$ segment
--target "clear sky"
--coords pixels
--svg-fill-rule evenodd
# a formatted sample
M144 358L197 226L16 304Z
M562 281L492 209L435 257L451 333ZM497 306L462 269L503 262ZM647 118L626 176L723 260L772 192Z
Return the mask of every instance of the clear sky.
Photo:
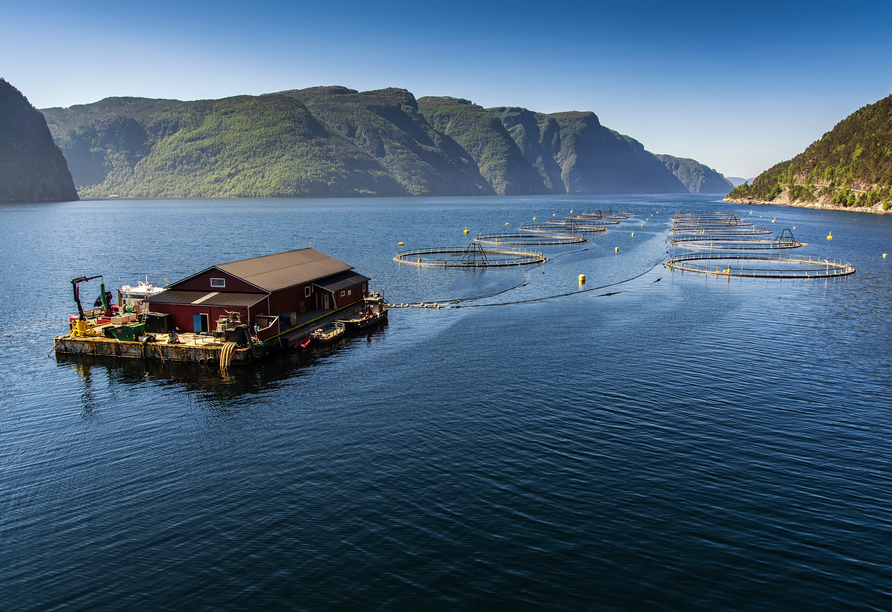
M456 0L450 2L254 0L124 2L100 0L31 0L0 3L0 75L23 92L37 108L91 103L110 96L135 96L189 100L264 93L321 85L343 85L360 91L401 86L417 96L446 95L465 98L483 106L519 106L546 113L568 110L593 110L605 126L638 139L652 152L693 158L729 176L750 177L800 152L854 110L892 94L892 0L707 2L698 0L543 3L526 1Z

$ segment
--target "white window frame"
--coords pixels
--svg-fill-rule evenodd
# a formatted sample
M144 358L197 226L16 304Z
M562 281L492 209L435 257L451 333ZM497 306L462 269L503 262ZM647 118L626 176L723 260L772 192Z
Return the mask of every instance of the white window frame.
M310 297L310 296L312 292L312 286L306 286L305 289L305 297Z
M215 278L211 277L210 280L210 288L225 288L226 286L225 282L225 278Z

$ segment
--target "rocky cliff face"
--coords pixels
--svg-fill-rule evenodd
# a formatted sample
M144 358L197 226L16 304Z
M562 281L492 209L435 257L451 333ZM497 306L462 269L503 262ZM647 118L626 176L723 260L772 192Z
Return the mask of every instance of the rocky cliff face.
M64 156L54 142L43 115L14 87L5 80L0 79L0 201L40 202L77 200L78 196Z
M546 115L515 107L499 107L488 109L500 119L530 163L537 169L543 183L554 193L582 194L631 193L678 193L687 191L684 185L652 154L645 150L641 143L602 126L594 113L573 111Z

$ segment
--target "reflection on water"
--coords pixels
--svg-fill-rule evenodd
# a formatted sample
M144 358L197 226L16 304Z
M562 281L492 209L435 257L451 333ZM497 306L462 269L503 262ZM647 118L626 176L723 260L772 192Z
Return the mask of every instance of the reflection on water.
M892 476L887 459L892 453L892 260L880 257L892 242L892 218L781 207L758 209L810 244L801 253L851 261L857 274L818 282L711 278L662 268L673 212L729 209L709 196L674 196L151 202L82 202L44 207L0 207L0 290L3 346L0 363L0 608L23 609L363 608L736 609L887 609L892 585ZM215 263L289 249L304 235L316 236L318 249L352 265L394 304L452 300L455 309L392 309L387 326L321 351L285 353L228 373L190 364L45 356L71 311L70 278L103 272L110 283L153 270L157 277L181 278ZM465 226L472 234L586 208L635 210L639 215L579 249L555 248L543 267L499 270L419 270L392 262L399 241L408 248L463 244ZM137 236L148 211L166 220L166 233L141 240L89 242L65 230L84 215L94 219L96 236ZM257 233L226 233L228 227L259 227Z

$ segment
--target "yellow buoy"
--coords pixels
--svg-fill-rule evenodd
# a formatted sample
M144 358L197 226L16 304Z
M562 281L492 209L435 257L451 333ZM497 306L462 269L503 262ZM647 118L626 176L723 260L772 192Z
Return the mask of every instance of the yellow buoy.
M506 222L505 225L507 226L510 224Z
M404 246L404 243L402 242L398 242L398 246Z
M644 224L642 222L641 226L643 229Z
M828 240L832 240L833 239L832 235L832 232L829 232L827 238Z
M634 232L633 233L632 231L631 236L634 237Z
M580 285L585 284L585 280L586 280L585 274L580 274L578 278L579 282Z
M615 247L615 252L618 252L619 248L617 247Z
M553 216L556 216L556 213L553 213Z
M466 227L463 231L464 234L468 234L469 232L469 231Z
M535 221L537 219L534 215L533 220Z
M881 256L883 256L883 258L887 258L887 254L885 253Z

